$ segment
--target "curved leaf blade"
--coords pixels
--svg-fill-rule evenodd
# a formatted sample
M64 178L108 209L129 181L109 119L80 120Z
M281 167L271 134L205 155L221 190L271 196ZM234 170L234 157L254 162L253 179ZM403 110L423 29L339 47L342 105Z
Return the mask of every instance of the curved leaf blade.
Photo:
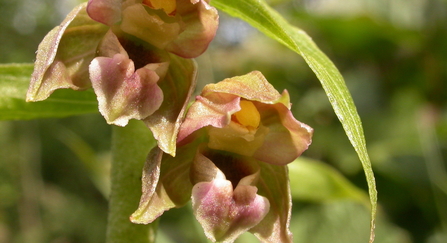
M374 242L374 236L375 220L377 208L377 194L374 175L367 150L361 121L351 96L343 78L335 66L329 59L316 45L308 35L303 31L291 25L278 13L273 9L263 0L212 0L210 4L236 18L237 17L247 22L268 36L276 40L302 56L321 82L323 88L350 141L362 163L368 185L371 205L371 229L370 242Z
M345 177L334 168L324 162L307 158L301 156L288 165L292 198L298 200L318 202L328 202L346 199L368 206L369 204L369 200L368 195L364 191L353 184Z
M87 91L75 91L66 89L56 91L51 97L44 101L33 103L27 103L25 100L33 68L33 64L1 64L0 69L0 120L23 120L45 118L57 118L90 113L94 113L98 112L98 107L95 94L91 90Z

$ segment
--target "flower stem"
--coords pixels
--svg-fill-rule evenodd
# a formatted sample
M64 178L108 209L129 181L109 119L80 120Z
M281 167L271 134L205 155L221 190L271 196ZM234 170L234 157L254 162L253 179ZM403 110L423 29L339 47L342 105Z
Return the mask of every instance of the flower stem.
M130 222L129 217L138 207L141 194L141 180L142 170L146 156L151 148L155 145L155 141L149 129L140 121L131 120L126 127L113 127L112 146L112 150L113 156L111 168L111 193L109 203L109 211L106 241L108 243L150 243L155 242L155 238L157 229L157 222L147 225L138 225Z

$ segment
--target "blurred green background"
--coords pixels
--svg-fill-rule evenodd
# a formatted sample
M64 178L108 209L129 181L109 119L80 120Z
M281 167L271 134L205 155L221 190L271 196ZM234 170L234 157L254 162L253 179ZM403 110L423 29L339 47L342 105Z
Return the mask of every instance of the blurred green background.
M376 242L405 243L415 242L440 243L447 242L447 178L445 164L447 153L447 0L270 0L271 4L291 22L305 30L337 66L347 82L363 122L368 147L376 177L379 196L379 206ZM293 204L292 229L295 243L348 243L367 242L369 230L369 210L364 202L366 184L361 165L314 74L299 56L261 34L243 22L222 14L218 35L206 53L197 59L200 68L199 79L200 85L256 70L261 71L278 90L287 89L291 95L295 117L315 128L313 144L304 155L304 159L290 164ZM106 227L111 128L98 113L68 118L25 121L0 121L0 243L75 243L103 243ZM78 0L0 0L0 63L33 63L38 44L49 30L58 25L67 13L77 4ZM159 242L207 242L189 206L165 212L160 223ZM252 235L244 234L237 242L257 242Z

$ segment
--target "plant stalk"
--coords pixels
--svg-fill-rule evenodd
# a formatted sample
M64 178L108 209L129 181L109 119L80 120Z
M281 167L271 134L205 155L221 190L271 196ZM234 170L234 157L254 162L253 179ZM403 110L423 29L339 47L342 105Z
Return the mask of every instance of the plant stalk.
M111 193L109 201L109 211L106 238L107 243L154 243L157 229L157 221L148 225L138 225L130 222L129 217L138 207L141 194L141 179L143 166L146 158L151 148L155 145L155 141L149 129L140 121L131 120L126 127L119 127L113 126L112 145L111 184Z

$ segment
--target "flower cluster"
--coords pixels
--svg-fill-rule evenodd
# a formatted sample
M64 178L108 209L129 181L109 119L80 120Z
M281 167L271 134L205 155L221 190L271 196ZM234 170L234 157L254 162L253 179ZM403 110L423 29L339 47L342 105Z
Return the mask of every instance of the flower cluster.
M99 110L109 124L125 126L130 119L143 120L153 132L159 143L160 147L170 154L175 154L175 137L182 114L191 94L195 87L196 69L195 63L191 58L197 57L205 51L216 32L218 24L218 11L209 5L207 0L91 0L73 9L61 24L48 33L39 46L33 75L27 95L27 101L39 101L48 98L54 90L62 88L71 88L75 90L81 90L93 87L98 99Z
M218 12L208 4L209 0L91 0L74 9L59 26L53 29L40 44L30 86L27 95L27 101L39 101L48 98L54 90L62 88L81 90L92 87L97 97L99 110L109 124L125 126L131 118L144 121L158 141L158 145L149 153L143 172L143 192L139 207L130 218L132 222L146 224L152 222L170 208L183 206L191 200L195 216L202 226L207 237L213 241L233 242L239 235L247 231L251 232L264 242L292 242L289 224L291 213L291 202L287 166L310 146L313 129L293 118L287 90L281 94L257 71L241 76L226 79L218 83L206 85L193 104L187 109L188 101L195 88L197 68L193 59L204 52L215 35L218 23Z
M201 224L208 238L214 241L232 242L242 233L249 231L256 235L262 242L292 242L289 227L291 204L287 169L287 165L303 153L310 146L313 129L293 118L287 90L280 94L270 85L261 73L255 71L246 75L230 78L215 84L208 84L189 109L178 135L178 155L174 157L165 154L157 148L153 149L148 157L143 175L143 193L138 210L132 215L131 220L136 223L150 223L170 208L183 206L191 199L194 212L197 219Z

